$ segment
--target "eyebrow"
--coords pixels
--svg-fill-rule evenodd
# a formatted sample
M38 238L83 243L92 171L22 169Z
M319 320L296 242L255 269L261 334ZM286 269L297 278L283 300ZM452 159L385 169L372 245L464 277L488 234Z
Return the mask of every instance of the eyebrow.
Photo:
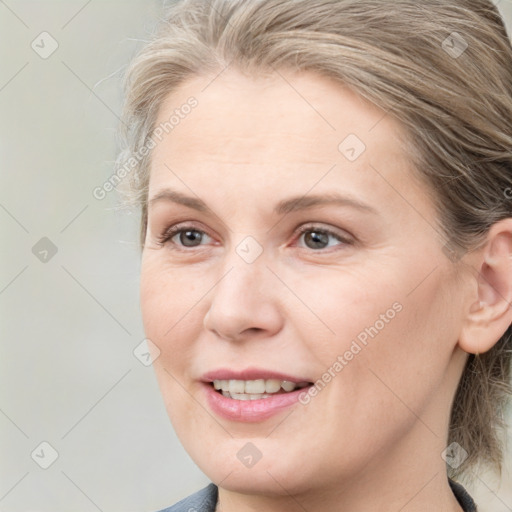
M378 214L377 210L371 206L352 197L340 195L336 193L327 193L319 195L314 195L296 196L280 201L276 206L274 210L276 214L281 215L320 206L333 205L346 206L374 214ZM210 211L205 202L198 198L192 197L171 189L166 188L160 191L149 200L149 207L160 201L166 201L176 203L201 212L206 212Z

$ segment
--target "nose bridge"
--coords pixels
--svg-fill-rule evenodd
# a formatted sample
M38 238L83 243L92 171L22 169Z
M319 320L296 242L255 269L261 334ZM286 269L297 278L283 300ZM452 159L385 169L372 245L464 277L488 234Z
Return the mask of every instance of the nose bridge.
M222 277L218 280L211 292L210 305L204 320L205 327L223 338L235 339L243 336L244 331L257 329L273 333L278 329L281 322L275 286L268 280L273 277L266 267L267 259L262 247L252 236L247 236L232 249L226 258L223 267Z
M261 265L248 265L243 263L231 264L225 273L223 278L214 289L214 294L213 298L216 303L225 302L229 303L233 301L233 306L238 305L243 306L262 299L259 292L262 274L261 269Z
M239 307L241 312L246 308L254 308L257 303L265 300L265 293L270 300L268 286L264 286L266 266L266 259L263 254L263 248L251 237L246 237L234 248L226 258L223 268L223 277L213 289L212 305L220 306L227 311L236 311Z
M233 237L233 244L230 249L226 254L223 269L223 274L226 277L219 283L220 291L224 295L227 291L227 298L230 292L234 293L240 300L244 298L251 300L255 293L260 293L260 286L265 278L267 259L268 255L264 250L263 245L251 234L245 234L241 235L236 233Z

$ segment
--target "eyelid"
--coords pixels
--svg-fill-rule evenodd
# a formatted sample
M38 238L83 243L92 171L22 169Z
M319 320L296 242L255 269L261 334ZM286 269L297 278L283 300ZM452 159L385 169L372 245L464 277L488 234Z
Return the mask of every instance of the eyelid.
M162 233L157 235L157 242L162 245L164 245L169 242L176 235L183 231L196 231L206 235L213 239L214 237L206 230L198 226L194 223L190 221L184 221L172 225L165 228ZM180 251L182 246L176 245L178 244L174 244ZM199 246L190 248L191 249L195 249L203 247ZM187 250L186 248L183 250Z
M293 231L297 233L293 238L294 243L306 232L315 230L321 232L326 233L339 241L341 246L354 245L357 241L351 234L344 230L342 230L346 235L339 233L337 229L325 226L322 222L310 222L301 225ZM163 246L171 242L172 238L181 232L186 231L196 231L209 237L215 239L207 230L198 226L192 221L184 221L167 227L160 235L157 235L157 242ZM191 247L183 246L178 244L172 243L174 250L189 252L193 250L200 250L206 247L202 245ZM316 250L301 246L298 247L300 249L315 253L326 253L337 249L332 247Z
M307 254L312 255L324 256L326 257L344 249L346 249L355 245L357 241L353 236L344 230L343 230L347 235L343 235L337 232L335 228L326 227L321 224L323 223L315 223L311 224L306 224L298 228L298 233L293 240L293 246L296 246L299 250L303 251ZM326 234L339 242L336 245L323 248L317 250L309 248L304 245L297 245L302 236L306 232L316 232L326 233Z
M355 241L354 237L344 230L340 230L345 233L345 235L338 232L338 229L325 226L321 223L312 222L302 225L297 228L298 234L299 236L308 231L319 231L327 233L338 239L343 242L347 243L351 242L354 243Z

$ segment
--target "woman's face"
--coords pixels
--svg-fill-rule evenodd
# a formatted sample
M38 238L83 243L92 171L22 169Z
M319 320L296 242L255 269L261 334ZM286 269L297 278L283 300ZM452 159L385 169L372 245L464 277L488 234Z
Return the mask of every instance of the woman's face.
M281 494L313 491L346 482L367 481L397 477L396 469L413 468L435 472L445 468L441 453L445 447L450 404L466 355L456 346L460 329L462 294L438 233L433 205L413 175L409 159L400 142L401 127L382 111L332 81L311 73L293 74L282 72L263 78L249 78L228 70L214 78L192 78L169 96L160 110L157 125L176 118L153 150L149 189L148 228L142 261L141 302L146 335L161 353L153 363L168 413L182 444L206 475L226 489ZM182 108L192 96L194 108ZM168 233L172 226L182 231Z

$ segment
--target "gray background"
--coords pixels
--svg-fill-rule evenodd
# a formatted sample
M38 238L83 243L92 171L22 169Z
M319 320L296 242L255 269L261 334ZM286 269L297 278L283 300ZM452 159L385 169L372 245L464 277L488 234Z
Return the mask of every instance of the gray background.
M124 511L153 512L193 492L208 482L181 447L169 423L151 367L142 364L132 351L144 340L138 297L140 258L137 247L138 213L117 209L118 197L114 192L101 202L92 196L92 190L110 176L116 154L116 131L121 104L120 74L130 59L143 44L161 13L162 2L134 0L128 1L30 1L0 0L0 221L2 236L0 276L1 339L0 428L0 512ZM483 474L471 490L485 512L512 512L512 461L509 454L502 484ZM503 0L498 4L512 26L512 0ZM52 462L52 451L41 442L49 442L59 456L46 470L39 466ZM59 46L52 55L47 55L54 39ZM30 46L34 40L38 53Z

